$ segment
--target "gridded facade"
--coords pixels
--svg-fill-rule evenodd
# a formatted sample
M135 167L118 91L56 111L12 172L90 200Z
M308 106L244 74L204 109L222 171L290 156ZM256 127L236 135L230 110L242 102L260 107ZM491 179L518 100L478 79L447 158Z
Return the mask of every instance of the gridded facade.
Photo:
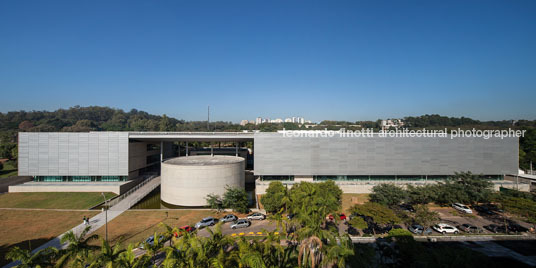
M20 132L19 137L19 155L18 159L19 176L39 176L45 178L61 180L82 181L86 180L92 181L92 177L101 180L121 179L129 174L128 170L129 146L128 132L100 132L78 133L40 133Z
M333 137L286 137L281 133L255 133L254 140L255 164L254 175L263 177L272 176L309 176L319 180L341 176L346 180L366 180L370 178L376 180L390 180L398 176L402 179L413 177L430 176L427 178L445 177L456 172L470 171L476 174L493 175L516 174L518 169L519 138L491 138L487 140L482 138L449 138L431 137L427 138L393 137L381 137L377 135L370 137L341 137L337 134Z

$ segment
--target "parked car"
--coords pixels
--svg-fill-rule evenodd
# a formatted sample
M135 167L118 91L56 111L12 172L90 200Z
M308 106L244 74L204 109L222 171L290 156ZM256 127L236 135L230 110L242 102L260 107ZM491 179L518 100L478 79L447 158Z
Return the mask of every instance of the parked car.
M152 246L153 244L154 246L154 236L151 236L147 238L144 243L141 243L140 248L143 249L144 249L146 244L148 244ZM160 235L159 238L159 243L162 243L164 239L164 236Z
M244 228L249 227L251 224L251 222L247 219L239 219L229 226L233 229L242 228Z
M291 213L287 215L287 219L292 220L290 219L294 218L295 214Z
M411 212L415 212L415 210L413 206L409 204L401 204L399 207L403 210Z
M481 233L483 230L480 228L476 226L470 224L464 223L466 224L462 224L456 227L458 228L458 229L463 231L467 233Z
M221 217L220 221L225 222L233 222L237 220L238 218L238 217L232 214L227 214L229 215L225 215L222 219Z
M459 203L456 203L452 204L452 207L457 210L468 214L472 214L472 210L467 206L463 204Z
M339 214L340 220L346 220L347 218L347 217L344 213L340 213L342 214Z
M478 212L482 214L491 215L495 214L496 213L492 211L489 207L482 205L477 205L479 206L474 206L474 209Z
M355 228L351 226L348 226L347 233L350 235L354 236L358 236L359 234L358 230Z
M393 228L391 225L381 226L373 222L372 223L368 223L368 228L361 230L366 234L372 234L370 235L377 234L383 234L387 233Z
M266 215L263 214L258 212L254 212L256 213L253 213L247 216L247 219L250 220L262 220L266 219Z
M459 230L457 228L447 224L441 223L434 225L433 228L436 231L443 234L458 234L459 232Z
M411 232L415 234L419 234L419 235L423 234L424 235L428 235L432 234L432 229L428 227L425 230L423 226L414 224L415 225L412 225L407 229Z
M528 229L516 223L511 223L508 225L508 229L513 232L519 233L520 232L527 232L528 230Z
M192 232L195 231L195 228L191 226L187 225L181 227L178 229L183 230L188 232Z
M506 228L502 225L491 224L489 225L484 226L484 230L485 229L493 233L507 233Z
M195 228L198 229L202 228L203 227L212 226L216 224L217 222L217 220L215 218L211 217L207 217L205 218L204 218L200 221L197 224L196 222Z

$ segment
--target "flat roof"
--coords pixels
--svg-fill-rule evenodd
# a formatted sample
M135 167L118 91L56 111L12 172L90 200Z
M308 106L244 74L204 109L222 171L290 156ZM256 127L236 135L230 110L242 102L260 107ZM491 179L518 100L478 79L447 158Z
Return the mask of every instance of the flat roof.
M213 156L205 155L202 156L188 156L178 157L166 160L164 164L176 165L193 166L203 166L222 165L238 163L246 161L241 157L231 156L215 155Z
M254 139L254 132L129 132L129 138L138 140L143 141L249 141Z

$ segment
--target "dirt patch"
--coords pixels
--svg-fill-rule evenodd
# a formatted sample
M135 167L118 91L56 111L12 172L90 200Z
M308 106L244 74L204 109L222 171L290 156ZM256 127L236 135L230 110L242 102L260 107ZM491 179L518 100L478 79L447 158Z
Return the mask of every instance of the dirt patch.
M129 210L120 215L108 224L108 233L109 239L113 244L120 242L124 247L130 243L136 243L144 241L148 237L163 230L159 225L160 221L172 227L180 227L186 225L193 225L203 218L211 216L220 218L229 213L227 212L218 213L212 210ZM103 226L95 232L101 237L105 237L105 227ZM231 213L240 217L245 217L245 214ZM99 242L94 242L98 244Z
M362 204L368 201L369 201L369 194L348 194L348 193L342 195L342 211L345 213L349 213L349 209L353 206L357 204Z
M34 249L53 238L63 233L81 223L84 215L90 217L97 214L97 212L89 211L44 211L22 210L0 210L0 265L4 265L8 263L4 259L5 254L14 246L18 246L27 249Z

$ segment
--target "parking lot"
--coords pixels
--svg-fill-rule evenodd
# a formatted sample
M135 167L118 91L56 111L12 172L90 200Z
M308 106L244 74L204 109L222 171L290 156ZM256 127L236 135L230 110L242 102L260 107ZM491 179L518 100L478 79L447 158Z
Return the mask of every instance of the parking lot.
M251 232L255 233L259 232L263 232L263 230L272 231L276 229L276 225L275 222L268 220L252 220L250 226L246 228L231 229L230 226L232 222L223 223L221 228L222 234L227 235L231 235L234 233L238 234L241 233L245 233L246 235ZM214 228L213 225L212 227L208 227L198 230L198 235L203 236L208 236L210 235L206 228Z
M485 213L477 212L474 208L470 214L459 211L451 207L440 207L435 206L428 208L432 211L437 212L440 218L439 223L449 225L458 229L457 233L461 235L491 235L522 234L531 233L531 228L534 229L534 225L522 221L501 211L495 211L492 213ZM394 225L379 225L381 230L376 230L376 235L382 235L392 228L399 228L408 229L409 225L401 223ZM347 233L348 225L343 221L341 221L338 226L340 235ZM464 224L468 224L477 228L477 231L466 231L459 227ZM363 230L359 229L359 234L355 236L368 236L373 234L370 229L367 235L364 234ZM431 231L432 232L426 235L442 235L441 233L430 227ZM495 224L495 228L490 228L488 227ZM507 226L508 231L505 233L505 226ZM494 229L495 232L490 231L489 229ZM445 235L449 235L448 231ZM525 230L523 231L516 231L518 230ZM450 235L456 235L451 233Z
M491 215L480 213L474 210L472 214L467 214L456 210L450 207L435 207L430 210L435 211L439 214L442 223L446 223L453 226L458 226L462 224L470 224L475 226L481 229L483 234L491 234L493 233L483 227L492 224L504 226L506 221L507 224L511 224L516 223L527 229L534 227L530 224L526 223L522 221L513 219L512 217L501 212L495 212Z

